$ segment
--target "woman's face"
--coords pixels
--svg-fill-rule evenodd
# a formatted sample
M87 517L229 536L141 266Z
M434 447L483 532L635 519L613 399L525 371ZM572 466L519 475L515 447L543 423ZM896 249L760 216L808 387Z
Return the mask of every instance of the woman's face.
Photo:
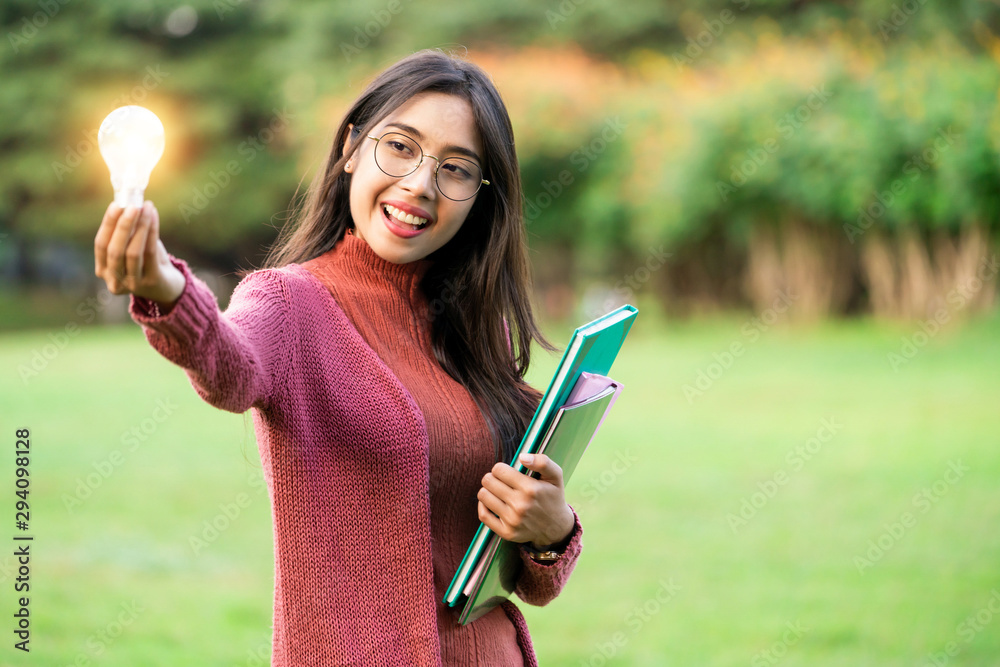
M369 133L380 138L387 132L399 132L419 143L425 157L417 170L403 177L392 177L383 172L374 160L376 142L366 136L354 137L361 145L348 164L352 176L350 188L350 206L356 234L367 242L378 256L389 262L400 264L423 259L446 244L459 231L478 195L463 201L455 201L442 195L435 182L435 170L438 164L430 155L443 161L449 157L462 157L483 165L483 151L470 104L463 98L439 92L425 92L414 96L388 116ZM427 224L419 228L398 219L409 215L426 220ZM442 183L446 176L443 168L440 175Z

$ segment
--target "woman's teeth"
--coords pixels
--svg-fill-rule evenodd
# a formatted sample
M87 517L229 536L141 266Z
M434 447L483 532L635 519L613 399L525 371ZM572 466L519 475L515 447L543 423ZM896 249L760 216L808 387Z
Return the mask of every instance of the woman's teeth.
M427 219L412 215L404 212L390 205L385 205L384 208L387 214L401 222L419 229L426 225L428 221Z

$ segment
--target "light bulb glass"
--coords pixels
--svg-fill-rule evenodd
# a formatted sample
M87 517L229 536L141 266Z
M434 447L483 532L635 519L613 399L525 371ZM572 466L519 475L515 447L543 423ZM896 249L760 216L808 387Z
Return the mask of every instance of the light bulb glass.
M161 122L154 113L141 106L131 105L116 109L103 120L98 133L98 142L101 154L109 169L116 202L121 207L142 205L151 172L163 154L165 143L164 129Z

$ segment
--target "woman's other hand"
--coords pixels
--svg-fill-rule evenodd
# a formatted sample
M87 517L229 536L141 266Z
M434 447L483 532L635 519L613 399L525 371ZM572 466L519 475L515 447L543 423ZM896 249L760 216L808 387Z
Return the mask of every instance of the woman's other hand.
M109 291L114 294L131 293L169 307L180 297L185 285L185 277L169 260L168 253L159 238L159 220L158 213L153 203L147 200L141 208L133 207L122 208L113 202L108 208L95 238L95 274L106 282Z
M536 454L529 457L523 454L519 462L527 468L540 474L540 478L534 478L522 473L503 463L498 463L484 476L478 496L478 512L480 520L503 539L514 542L530 542L537 549L561 543L571 534L575 521L573 513L565 501L562 469L545 454Z

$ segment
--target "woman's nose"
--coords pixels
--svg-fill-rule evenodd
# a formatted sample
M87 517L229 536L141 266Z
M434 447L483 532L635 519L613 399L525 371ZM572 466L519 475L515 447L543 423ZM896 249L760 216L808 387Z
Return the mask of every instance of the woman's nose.
M426 155L423 161L414 172L400 179L400 185L405 189L417 196L421 196L432 200L436 195L435 173L437 166L436 160Z

